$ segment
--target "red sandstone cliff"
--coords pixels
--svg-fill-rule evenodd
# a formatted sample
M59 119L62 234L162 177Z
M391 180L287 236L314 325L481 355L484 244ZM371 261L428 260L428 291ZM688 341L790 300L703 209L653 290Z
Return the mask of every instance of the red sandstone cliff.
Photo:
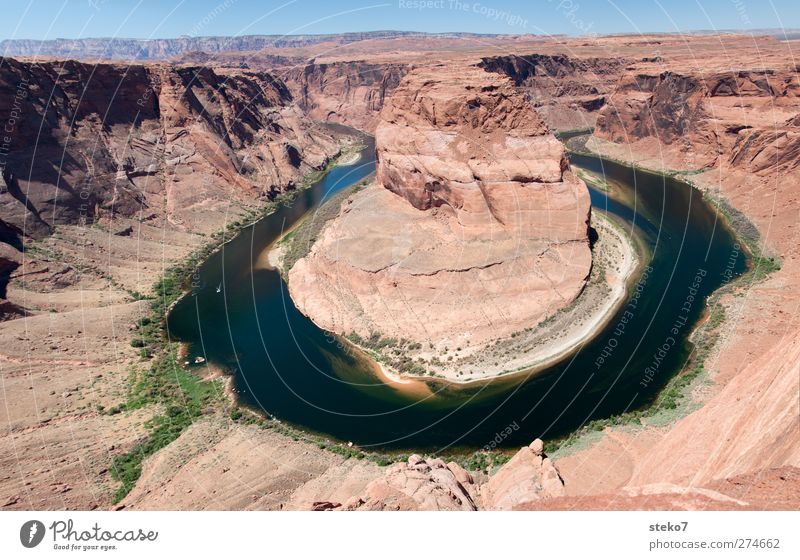
M588 148L622 160L635 162L645 167L691 173L688 178L711 198L742 211L732 218L762 254L779 258L782 267L767 278L741 283L720 300L725 310L724 338L714 347L704 365L713 384L710 389L697 388L692 396L704 405L667 428L647 430L634 436L611 430L601 443L559 464L574 493L599 493L624 486L626 492L650 492L675 484L691 488L731 486L721 481L738 478L756 483L779 478L775 473L795 472L800 463L800 422L798 422L798 391L800 391L797 294L800 277L797 250L800 231L796 228L800 201L793 186L800 181L800 83L796 67L787 65L788 54L785 46L758 39L727 40L725 57L711 47L692 47L687 54L677 50L658 64L642 63L627 69L597 121L596 136L587 143ZM779 475L786 483L771 486L779 497L784 491L796 492L796 476ZM592 480L584 475L612 460L616 471L614 478L604 473ZM762 271L766 264L757 260L751 264Z
M693 179L712 192L720 192L759 226L766 248L784 257L783 268L766 282L746 286L724 300L728 312L723 345L707 363L714 385L697 390L701 408L675 425L634 431L608 430L603 440L586 451L556 462L565 482L563 490L513 507L540 509L601 509L796 508L800 500L798 466L798 375L800 329L798 301L798 215L796 137L798 108L794 69L782 70L791 53L786 46L749 37L615 37L537 45L541 51L578 53L583 58L614 55L637 61L629 70L620 69L623 89L635 75L652 76L655 89L664 71L698 81L686 57L724 77L715 93L688 93L685 106L675 105L665 96L657 104L652 92L618 91L611 100L626 116L615 125L609 90L593 81L563 90L593 96L592 86L605 98L604 121L599 124L598 136L619 134L613 155L660 166L671 156L670 167L689 169L716 156L716 166ZM126 349L131 335L124 330L141 315L123 307L90 308L82 291L79 305L47 298L41 317L3 323L5 390L10 411L2 444L8 476L0 485L1 507L27 509L109 507L112 482L108 479L109 445L128 447L142 437L140 416L94 414L89 410L99 402L109 406L119 403L118 390L130 371L116 346L111 353L107 334L115 332ZM349 507L453 507L471 502L480 507L491 507L475 480L451 465L428 459L385 469L353 459L345 461L312 445L292 441L267 430L227 423L208 415L167 448L147 461L145 474L130 498L129 507L197 509L309 507L320 496L343 503L355 495ZM514 502L543 477L529 466L545 460L525 450L520 460L507 464L493 479ZM768 95L751 77L743 81L723 68L749 60L750 67L774 68L766 78L775 93L784 91L772 83L778 72L788 95ZM11 266L20 254L10 248L0 255L0 268ZM560 80L581 82L581 73L577 77L544 75L540 81L558 86ZM695 133L692 123L716 139L710 150ZM19 236L18 227L0 220L0 236ZM667 128L684 121L688 142ZM75 325L82 321L92 330L74 339ZM635 115L654 116L651 127L636 123ZM150 247L152 252L163 250L162 230ZM13 80L2 99L13 99L17 84ZM680 118L685 114L711 119L711 124ZM699 154L695 161L683 157L686 145ZM50 394L30 391L31 386L58 389ZM74 313L46 313L55 304ZM94 349L91 362L84 363L86 345ZM129 347L129 363L140 363ZM188 248L168 253L178 259ZM99 367L106 373L102 379L94 379ZM56 360L50 343L59 345ZM662 144L656 135L673 139ZM154 266L146 282L155 280ZM56 338L34 346L54 333ZM112 255L102 252L102 263Z
M580 57L563 55L531 54L487 57L482 59L480 66L487 70L508 76L526 96L546 123L554 130L571 130L593 128L600 110L606 105L607 97L614 91L620 70L624 68L626 60L619 57Z
M564 149L508 79L473 66L453 67L435 66L409 72L384 109L375 135L378 157L377 183L354 196L339 217L326 227L309 254L289 271L289 286L296 306L327 330L364 337L374 333L436 346L438 352L449 345L467 351L536 324L574 300L583 288L592 262L587 234L590 204L586 186L569 171Z
M410 70L410 65L399 63L372 63L364 61L338 61L329 63L312 63L282 71L282 76L292 91L299 105L309 117L320 120L339 122L369 132L373 132L378 122L378 116L388 97L399 84L402 78Z
M682 73L667 71L656 73L636 71L625 74L597 120L596 137L604 140L641 147L645 151L663 159L665 166L680 169L701 169L717 165L735 167L749 173L773 173L795 169L800 151L800 143L796 121L800 84L795 69L786 69L764 71L744 70L721 73Z
M167 66L139 66L91 65L78 62L27 63L5 58L0 66L0 115L10 116L2 155L3 171L0 187L0 217L27 235L42 236L55 224L89 223L114 216L160 214L191 229L214 230L222 224L203 222L203 210L235 200L250 204L290 187L309 171L320 166L338 149L332 134L302 119L284 83L265 72L218 72L208 68L178 68Z

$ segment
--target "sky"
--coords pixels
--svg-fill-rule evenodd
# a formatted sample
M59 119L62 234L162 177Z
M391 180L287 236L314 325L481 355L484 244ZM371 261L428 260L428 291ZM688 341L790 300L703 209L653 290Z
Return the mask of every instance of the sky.
M0 39L40 39L102 37L171 38L183 35L312 34L380 30L446 32L564 34L571 35L737 29L800 28L800 0L484 0L477 2L462 0L87 0L5 0L0 20Z

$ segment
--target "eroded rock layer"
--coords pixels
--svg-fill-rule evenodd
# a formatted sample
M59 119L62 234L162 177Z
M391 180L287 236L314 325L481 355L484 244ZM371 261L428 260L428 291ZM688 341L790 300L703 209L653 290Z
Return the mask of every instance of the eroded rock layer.
M338 61L330 63L312 63L300 66L293 66L282 72L288 86L292 91L299 105L309 117L320 120L338 122L349 125L364 131L373 132L379 121L379 114L388 98L410 68L409 64L395 63L373 63L362 61Z
M607 105L600 112L595 133L597 138L619 144L627 144L661 159L665 168L698 169L716 166L728 167L763 176L778 172L785 173L796 169L800 147L797 112L800 87L796 69L767 70L744 70L704 74L700 73L660 71L645 68L625 74Z
M609 96L615 89L620 70L624 68L626 60L619 57L588 57L582 58L564 55L528 54L484 57L480 65L488 71L504 74L510 77L516 86L523 90L539 114L552 129L561 131L593 128L601 109L605 106Z
M416 454L411 455L406 463L396 463L387 469L382 476L370 482L361 495L351 497L343 503L319 502L314 504L314 509L364 510L369 511L404 510L472 511L477 509L498 510L509 510L520 504L565 496L564 483L556 467L544 453L542 440L536 439L529 446L521 448L508 463L491 476L480 475L481 480L476 480L473 475L454 462L446 463L440 458L424 458Z
M592 261L587 235L590 204L587 187L569 171L563 148L508 78L473 67L437 67L414 70L406 76L382 112L375 136L378 156L377 183L356 194L323 232L307 257L299 261L289 273L291 293L298 307L324 328L340 333L403 338L425 344L472 348L536 324L574 300L584 286Z
M237 201L249 206L292 185L313 169L321 166L338 150L338 143L331 133L303 120L285 84L266 72L221 71L189 67L93 65L73 61L34 63L5 59L0 70L0 113L7 118L7 141L3 144L0 187L0 214L5 222L27 236L39 237L48 233L54 224L89 224L104 218L163 215L191 230L211 231L224 225L207 219L207 209Z

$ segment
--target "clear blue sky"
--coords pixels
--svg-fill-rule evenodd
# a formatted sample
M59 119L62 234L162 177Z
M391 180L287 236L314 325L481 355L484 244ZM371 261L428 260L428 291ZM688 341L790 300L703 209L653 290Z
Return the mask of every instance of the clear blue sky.
M3 4L0 22L0 38L52 38L107 37L165 38L183 35L218 35L332 33L391 29L434 32L459 31L486 33L521 33L570 34L660 31L684 31L706 29L800 28L800 0L483 0L479 2L459 0L87 0L6 0Z

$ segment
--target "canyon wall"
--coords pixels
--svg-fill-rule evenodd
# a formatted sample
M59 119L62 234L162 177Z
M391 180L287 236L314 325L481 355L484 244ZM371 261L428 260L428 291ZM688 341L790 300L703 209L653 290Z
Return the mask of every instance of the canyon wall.
M797 509L800 465L797 397L800 378L799 234L796 69L785 65L792 57L785 44L748 37L610 37L535 46L549 55L533 55L535 74L504 56L486 68L512 78L492 91L513 105L515 96L552 88L534 104L551 128L577 128L602 113L593 147L610 155L644 165L694 171L712 161L714 166L690 178L715 199L722 195L758 226L765 251L782 258L782 269L762 281L741 286L721 300L727 312L723 338L706 363L707 374L691 396L700 409L666 426L607 428L599 443L546 465L538 444L524 450L490 479L437 460L421 458L386 469L251 425L231 422L226 412L207 413L177 440L146 461L143 476L122 506L145 509L447 508L622 509L772 508ZM4 59L0 118L7 119L19 104L16 131L32 109L36 115L10 146L12 179L0 188L0 285L17 301L24 301L27 318L0 322L6 417L3 424L0 507L8 509L89 509L110 507L116 482L108 474L110 458L142 441L151 411L100 412L119 405L133 367L143 366L138 350L130 346L137 321L148 313L148 301L133 301L123 288L146 290L168 265L209 240L190 229L211 230L224 222L225 196L239 200L284 187L334 149L327 134L304 121L279 83L258 72L230 71L258 84L272 102L254 102L256 114L232 124L227 103L240 89L220 88L229 72L214 69L193 83L191 69L131 66L134 79L147 78L153 85L144 88L120 77L124 67L97 66L98 82L87 78L95 67L67 62L67 91L55 86L62 63L27 64ZM409 178L409 185L369 186L342 209L344 245L376 254L390 267L361 272L347 261L332 270L320 244L305 261L324 287L335 289L359 279L376 282L387 299L408 292L409 268L449 250L454 261L475 250L491 214L514 216L511 208L490 208L457 180L465 168L451 142L436 150L440 158L406 158L392 135L382 151L384 176ZM397 114L386 125L400 134L414 132L424 150L440 126L489 152L496 137L448 124L459 112L440 110L459 89L440 95L457 77L442 72L415 85L429 90L407 127ZM425 298L412 299L384 316L446 317L464 305L480 314L480 297L492 298L485 280L497 263L484 268L436 270L437 281L427 291L448 300L429 313ZM43 237L53 224L68 224L81 215L80 205L61 206L60 198L77 201L87 180L97 204L93 219L134 225L133 236L110 236L107 229L64 226L43 241L54 256L25 255L49 276L19 275L23 232ZM373 119L381 80L361 90L337 76L331 97L345 93ZM36 137L42 125L47 156L32 176L47 175L48 181L29 190L24 172L34 149L17 141ZM582 82L579 58L627 59L627 67ZM266 182L252 186L253 171L238 171L256 160L262 136L277 156L262 154ZM531 182L511 190L524 205L530 190L558 188L559 184ZM576 228L585 221L588 202L559 197L576 215ZM291 145L301 156L300 169L283 164L283 155ZM122 213L138 208L141 196L147 206L141 221L122 218ZM22 311L0 298L0 317L15 318ZM104 127L102 113L119 101L125 108ZM443 230L459 240L438 247L431 240ZM526 292L507 290L513 304L527 303ZM133 101L148 90L155 101L143 108ZM99 167L119 191L93 179ZM342 106L337 112L358 123L359 113ZM109 84L121 84L121 95L110 102ZM297 64L293 57L266 61L273 65ZM582 53L563 64L558 52ZM494 95L475 82L480 100ZM30 81L30 104L18 90ZM575 186L568 171L563 172L564 188ZM289 96L298 97L297 83L288 81ZM535 48L514 48L526 60ZM30 55L40 52L38 41L25 47ZM691 69L693 64L716 69L711 74ZM56 254L85 266L79 272ZM763 70L723 71L732 65ZM327 116L320 100L315 119ZM97 100L82 111L83 97ZM66 169L54 172L65 153Z
M27 63L5 58L0 69L0 115L8 117L0 187L0 215L4 222L33 237L42 237L58 224L91 223L112 217L157 214L197 230L212 231L222 225L203 220L203 210L235 200L250 205L293 186L308 171L321 167L339 146L332 133L304 121L284 83L265 72L220 72L207 68L179 68L167 66L140 66L90 65L72 61L60 63Z
M372 133L377 125L380 113L388 97L412 66L400 63L374 63L362 61L342 61L327 63L312 63L284 70L280 73L292 91L299 105L309 117L319 120L339 122Z
M649 168L683 174L712 201L725 207L728 219L756 250L751 264L757 271L756 279L723 289L720 301L726 317L720 342L710 348L704 367L714 385L709 389L696 388L693 394L704 406L677 420L666 430L649 430L634 437L614 429L600 444L562 463L562 472L577 487L599 493L604 483L581 481L588 464L604 464L612 455L614 463L624 465L622 482L630 492L676 483L682 487L710 487L737 476L759 486L772 471L800 467L798 407L800 357L797 343L800 324L797 317L800 264L796 254L800 232L797 227L800 202L794 187L800 180L800 83L795 65L786 64L788 55L769 42L761 44L758 59L739 63L752 55L753 43L743 40L730 46L723 63L713 51L697 60L700 50L655 63L644 62L627 69L598 119L594 136L586 144L592 151ZM775 500L792 491L788 475L782 474L786 487L774 486ZM762 271L772 269L768 277Z
M747 70L709 74L666 71L656 72L639 70L625 73L597 120L595 135L598 139L634 146L636 151L645 152L652 157L662 157L664 167L680 169L698 169L716 166L738 168L743 172L759 174L787 171L796 168L800 146L797 123L800 82L795 69L785 68L765 71Z
M304 118L285 84L270 73L190 67L98 64L92 65L74 61L34 63L5 58L0 66L0 114L4 130L0 144L0 318L17 317L25 303L6 301L6 286L16 276L40 290L61 289L79 280L78 270L91 266L85 253L71 265L61 262L38 262L32 253L23 258L23 244L28 240L45 238L58 226L87 226L98 224L119 235L130 235L139 223L188 232L211 233L299 183L306 174L324 166L339 150L343 137ZM136 291L150 288L140 275L134 281Z
M609 95L614 91L619 73L626 66L627 60L619 57L581 57L562 55L530 54L526 55L506 55L483 58L480 64L485 70L508 76L533 105L539 114L553 130L572 130L592 128Z
M307 257L299 260L289 273L289 289L298 308L327 330L366 337L375 334L413 341L440 352L449 345L466 351L534 325L573 301L583 288L591 266L588 227L590 204L587 187L569 170L564 149L508 79L473 66L433 66L408 73L383 110L376 134L378 160L377 183L354 195L337 218L324 229Z
M32 63L3 58L0 71L0 162L3 170L0 192L0 359L4 380L2 434L0 438L0 508L49 509L90 509L110 507L118 484L108 472L113 458L142 442L148 432L144 425L162 411L150 406L117 414L130 389L130 373L152 367L134 341L142 334L137 325L151 313L151 300L144 300L168 269L211 241L209 235L261 206L267 199L298 184L306 174L325 165L348 139L306 120L283 82L270 73L163 65L86 64L72 61ZM282 438L275 438L266 455L276 458L286 446ZM264 478L264 463L259 463L258 478Z

